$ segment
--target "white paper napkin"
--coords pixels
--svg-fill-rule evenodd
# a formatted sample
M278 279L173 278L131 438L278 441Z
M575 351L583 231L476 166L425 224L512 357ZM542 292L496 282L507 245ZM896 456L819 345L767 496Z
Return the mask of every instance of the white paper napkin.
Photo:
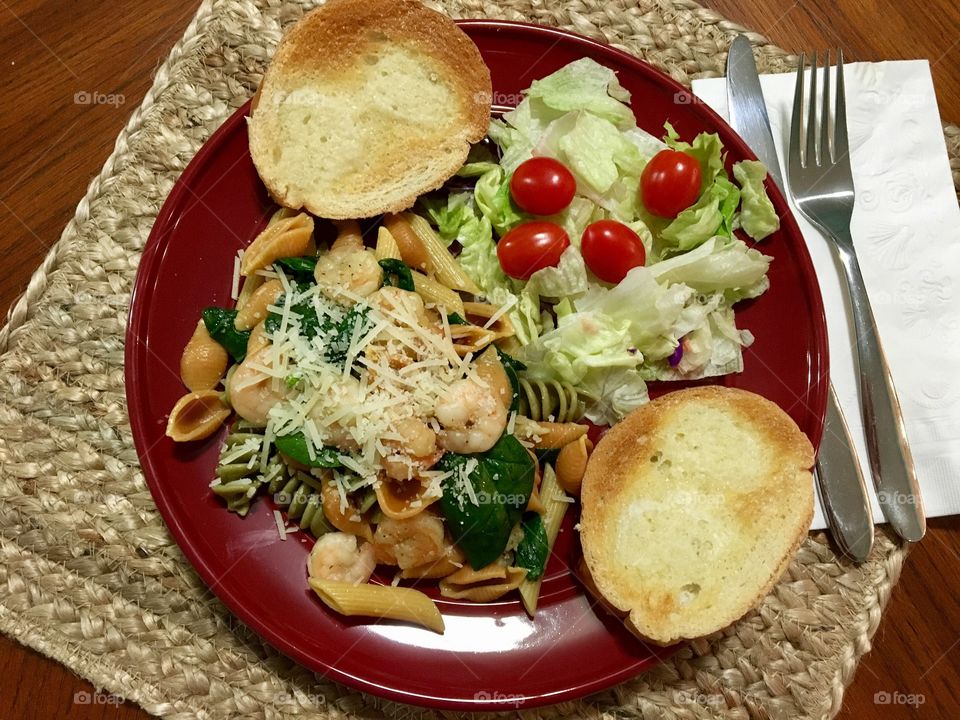
M851 230L882 341L900 399L927 515L931 517L960 513L960 212L952 180L928 61L852 63L845 66L848 129L856 200ZM855 442L870 490L874 496L860 410L853 327L846 306L846 292L829 243L794 209L818 274L827 316L832 380ZM785 181L785 158L792 109L795 73L760 76ZM693 92L725 118L728 114L725 78L694 80ZM813 528L827 527L818 501ZM883 514L873 496L875 521L883 523Z

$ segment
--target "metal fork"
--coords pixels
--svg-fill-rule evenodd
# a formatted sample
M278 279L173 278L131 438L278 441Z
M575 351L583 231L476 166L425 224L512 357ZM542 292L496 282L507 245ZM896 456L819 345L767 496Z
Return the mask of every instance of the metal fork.
M853 313L857 345L862 412L870 464L878 497L886 519L900 536L909 541L918 541L925 533L925 518L911 454L907 443L900 405L878 335L872 309L868 298L850 230L855 194L850 164L846 121L842 50L837 50L836 89L833 114L830 109L830 53L828 49L825 60L820 121L818 125L817 52L812 55L807 121L803 126L806 57L801 55L797 75L788 160L788 175L791 193L800 212L830 240L843 268Z

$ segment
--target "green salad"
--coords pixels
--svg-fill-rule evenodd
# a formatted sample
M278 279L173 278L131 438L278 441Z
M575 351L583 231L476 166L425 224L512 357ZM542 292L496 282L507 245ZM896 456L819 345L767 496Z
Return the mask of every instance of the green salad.
M756 242L776 231L780 222L764 189L765 167L754 160L734 163L731 176L725 168L723 147L717 134L702 133L685 142L668 122L661 139L638 127L627 90L620 85L614 72L590 59L581 59L532 84L520 105L490 124L490 144L476 146L457 177L475 182L472 188L452 185L421 200L421 209L445 240L462 246L458 261L492 303L505 306L516 331L515 357L526 365L526 377L572 384L586 400L586 417L597 423L612 423L648 399L646 383L652 380L688 380L742 371L742 348L753 342L750 332L736 327L734 304L765 292L770 259L738 237L737 229Z

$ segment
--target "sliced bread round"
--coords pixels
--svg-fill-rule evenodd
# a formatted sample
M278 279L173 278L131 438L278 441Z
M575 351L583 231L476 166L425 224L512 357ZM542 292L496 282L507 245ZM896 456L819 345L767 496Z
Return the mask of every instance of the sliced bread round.
M249 125L250 152L261 178L274 198L283 205L333 219L369 217L410 207L420 194L436 188L456 172L466 158L471 143L481 140L488 129L491 94L490 73L473 42L448 18L412 0L330 0L298 22L283 38L261 84Z
M672 392L632 412L601 439L590 460L582 483L580 532L585 561L601 598L627 615L626 621L635 633L660 645L703 636L728 626L758 604L779 579L808 531L813 511L812 467L815 453L808 439L784 411L760 395L724 387L701 387Z

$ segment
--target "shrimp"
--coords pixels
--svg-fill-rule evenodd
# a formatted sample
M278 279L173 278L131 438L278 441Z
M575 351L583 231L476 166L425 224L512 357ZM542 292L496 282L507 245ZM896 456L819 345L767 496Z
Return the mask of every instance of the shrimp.
M400 437L396 444L404 452L414 457L421 457L431 455L437 450L437 437L434 430L420 418L410 417L399 420L394 423L394 428Z
M425 307L423 299L418 293L391 286L386 286L381 288L370 297L370 304L377 308L397 315L405 323L411 324L415 323L424 327L435 327L436 319L429 314Z
M369 580L376 566L374 547L370 543L360 540L355 536L340 532L333 532L322 535L316 542L308 557L307 564L308 573L311 578L352 583L358 585L365 583Z
M397 452L382 458L381 464L388 477L397 480L408 480L416 476L418 472L432 467L439 459L436 432L420 418L408 417L394 422L394 429L401 439L385 441L385 445L396 447Z
M351 220L337 223L339 233L329 252L319 258L314 271L314 276L323 293L331 299L341 302L348 299L344 295L343 290L362 297L368 297L381 287L383 277L382 270L373 251L364 247L358 223Z
M477 379L465 378L452 384L448 393L438 401L434 409L434 416L444 428L440 440L440 445L447 450L460 453L474 453L487 451L497 442L506 426L513 395L512 386L495 348L489 347L476 361Z
M442 338L443 333L438 314L432 309L427 309L421 296L417 293L386 285L369 297L367 302L375 309L390 319L395 325L414 327ZM376 338L368 344L364 351L364 356L373 367L368 367L372 378L376 378L379 373L378 365L395 370L399 370L430 354L432 348L419 333L410 341L400 341L386 333Z
M272 377L255 366L269 366L267 355L271 349L268 345L247 356L230 376L228 382L228 393L231 405L240 417L256 425L265 426L271 409L285 397L284 392L273 387Z
M308 416L317 423L321 430L325 444L334 446L344 451L355 451L360 448L355 436L357 417L355 412L350 412L351 408L362 407L365 400L365 393L359 381L351 376L345 376L334 387L324 391L324 400L314 405L308 412ZM326 419L330 416L341 418L335 422L327 424Z
M443 520L426 510L412 517L404 519L387 518L378 524L373 540L373 546L378 563L398 565L402 570L434 562L446 553Z
M443 428L440 434L440 445L445 449L453 452L466 454L484 452L492 448L504 431L508 420L508 409L502 400L500 390L488 382L486 388L476 380L467 377L452 384L447 394L439 399L434 408L434 415Z

